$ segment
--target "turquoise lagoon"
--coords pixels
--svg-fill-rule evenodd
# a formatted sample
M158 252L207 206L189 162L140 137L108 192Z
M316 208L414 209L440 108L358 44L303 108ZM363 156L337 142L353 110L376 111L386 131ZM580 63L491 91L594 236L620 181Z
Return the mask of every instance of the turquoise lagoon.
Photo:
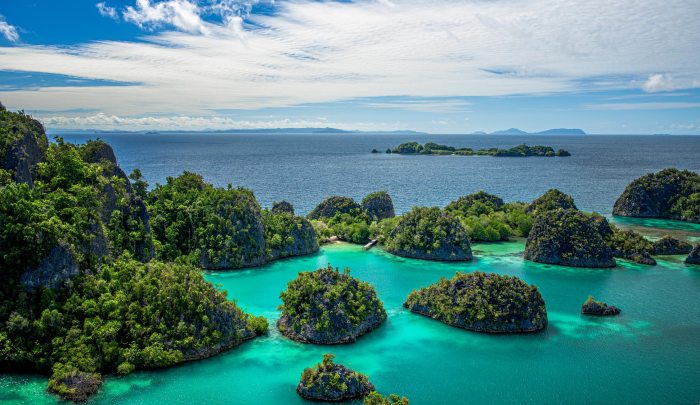
M439 263L394 257L377 249L365 252L358 246L339 244L326 246L316 255L279 261L263 267L238 271L206 273L206 278L230 294L245 310L271 319L270 334L212 358L157 371L139 371L125 377L108 377L102 391L89 402L97 404L219 404L287 404L304 403L294 391L304 368L316 364L327 351L335 354L338 362L369 375L379 392L404 394L414 404L491 403L596 403L623 404L656 403L697 403L700 397L700 266L686 266L681 256L662 257L656 266L643 266L621 261L615 269L576 269L525 262L521 257L524 241L474 245L476 259L470 263ZM539 287L547 305L549 324L545 332L522 335L486 335L454 328L404 310L401 305L409 291L461 271L468 272L477 270L515 275ZM384 325L349 345L331 346L306 345L290 341L277 332L273 323L278 317L279 293L299 271L313 270L328 263L340 267L350 267L353 275L374 284L390 315ZM46 376L0 376L0 400L4 403L55 403L56 399L45 392ZM579 307L589 294L623 308L622 316L612 318L582 317Z

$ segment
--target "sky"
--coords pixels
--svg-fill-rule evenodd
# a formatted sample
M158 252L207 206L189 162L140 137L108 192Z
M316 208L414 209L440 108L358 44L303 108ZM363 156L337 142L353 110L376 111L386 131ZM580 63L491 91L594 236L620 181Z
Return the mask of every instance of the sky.
M42 120L49 129L149 130L185 130L299 127L332 127L353 130L411 130L439 133L489 132L514 127L533 132L551 128L580 128L596 134L700 134L700 0L431 0L294 1L276 0L70 0L0 0L0 101L9 109L22 109Z

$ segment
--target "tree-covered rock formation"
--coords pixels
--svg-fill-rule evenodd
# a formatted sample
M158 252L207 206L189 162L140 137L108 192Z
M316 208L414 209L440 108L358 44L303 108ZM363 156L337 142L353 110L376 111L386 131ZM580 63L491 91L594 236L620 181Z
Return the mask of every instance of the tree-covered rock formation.
M674 238L670 235L666 235L654 242L651 248L653 254L658 255L673 255L688 254L692 251L693 247L690 243Z
M243 188L217 188L205 182L199 174L185 172L177 178L168 177L165 185L158 185L149 193L148 204L158 257L165 260L174 260L179 257L187 257L190 263L197 264L209 269L228 269L261 265L268 260L265 242L265 229L260 207L251 191Z
M380 220L393 217L395 216L394 208L392 200L389 194L385 191L377 191L368 195L362 200L361 205L362 209L365 210L370 217L375 220Z
M578 211L571 209L564 210L560 209L542 212L538 208L538 213L527 240L524 257L527 260L543 263L577 267L612 267L616 265L612 251L606 244L593 221L590 217Z
M347 268L342 272L329 266L312 272L302 272L293 280L288 283L287 290L279 294L283 303L279 308L282 313L277 325L281 333L295 341L318 344L333 344L354 342L358 337L378 327L386 318L386 312L373 287L369 284L353 278Z
M363 405L409 405L409 401L406 397L402 397L396 394L391 394L387 396L383 396L379 393L373 390L370 394L365 397L363 401Z
M275 202L272 205L271 213L276 214L280 214L285 213L293 215L295 214L294 208L292 204L284 200L283 201Z
M12 180L32 186L36 168L39 162L44 161L44 154L48 146L48 142L43 125L38 121L20 111L16 113L2 108L0 112L0 171L5 171Z
M416 207L400 218L397 225L390 233L384 243L384 248L390 253L405 257L441 261L463 261L472 259L471 245L466 231L459 220L437 207Z
M589 296L587 300L582 304L581 311L582 315L608 316L612 316L620 314L621 310L614 306L610 306L605 303L600 301L596 301L593 296Z
M458 218L467 232L471 241L495 242L507 240L512 236L518 236L527 237L534 221L532 214L526 212L526 204L515 202L505 204L501 198L483 191L461 197L448 204L445 209L449 214Z
M362 208L350 197L332 196L325 199L314 208L307 216L309 219L316 220L332 218L337 214L351 213Z
M342 365L334 363L334 355L330 354L324 354L322 363L317 364L314 368L308 368L303 371L300 382L296 390L301 397L308 400L335 402L359 398L363 397L374 391L374 386L369 380L367 376L349 369Z
M696 264L700 265L700 244L697 244L689 254L685 260L686 265L687 264Z
M293 213L284 212L277 213L265 210L263 214L266 247L268 251L268 259L271 260L288 257L305 255L317 252L319 248L315 232L310 222L306 218L294 216Z
M246 314L202 278L199 268L183 264L169 264L151 261L152 242L148 213L142 200L147 187L137 171L129 179L117 165L112 149L101 141L94 141L82 146L68 144L59 138L50 146L40 125L23 114L2 111L0 115L0 145L12 145L17 132L29 131L39 145L45 145L41 158L30 171L31 183L4 168L0 173L0 270L3 281L0 285L0 371L23 370L51 374L48 389L67 399L84 400L101 386L101 373L128 373L138 368L160 367L213 355L267 330L266 320Z
M700 223L700 175L692 171L668 168L656 173L650 173L636 179L629 184L615 203L613 209L613 215L636 217L667 218Z
M638 233L632 230L623 230L611 225L612 232L604 237L604 241L611 249L614 257L616 257L632 261L639 264L656 265L656 260L651 256L653 251L653 244L648 240Z
M528 206L527 211L535 214L558 209L577 209L573 198L557 189L550 189L541 196L536 199Z
M497 333L517 333L539 331L547 326L547 314L544 301L537 287L529 285L516 277L478 272L472 273L458 273L450 280L443 277L436 283L424 288L411 292L403 306L411 311L435 319L450 325L478 332Z

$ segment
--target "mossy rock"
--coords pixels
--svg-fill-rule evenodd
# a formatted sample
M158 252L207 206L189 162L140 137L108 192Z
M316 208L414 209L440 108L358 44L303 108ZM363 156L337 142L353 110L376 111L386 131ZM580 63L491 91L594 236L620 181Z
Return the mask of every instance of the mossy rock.
M467 261L473 259L469 237L467 232L459 220L446 212L436 207L417 207L400 218L397 225L389 234L384 244L385 250L395 255L412 258L441 261Z
M632 230L622 230L611 225L612 233L604 235L604 242L612 249L613 256L634 262L639 264L652 265L656 265L656 260L652 257L653 245L650 241L645 238L640 234Z
M573 198L557 189L550 189L541 196L534 200L527 209L527 212L536 214L558 209L577 209Z
M616 266L612 250L607 246L590 217L578 211L571 209L565 210L559 209L539 213L536 218L527 240L524 257L527 260L542 263L576 267L612 267Z
M314 208L307 216L310 219L315 220L331 218L337 214L350 213L361 208L352 198L339 196L332 196L325 199Z
M0 108L0 169L9 171L12 180L32 186L35 178L37 165L45 159L45 153L49 143L43 125L32 117L21 112L11 112Z
M58 395L63 399L75 402L83 402L96 393L100 388L102 384L102 377L97 373L87 372L83 372L74 367L61 365L54 366L54 371L49 381L49 391Z
M652 250L653 254L660 255L672 255L689 254L693 250L693 246L689 243L675 238L669 235L665 235L665 236L658 240L653 243Z
M479 332L494 333L518 333L539 331L547 326L547 314L544 301L537 287L529 285L516 277L478 272L471 273L458 273L451 279L442 278L436 283L424 288L411 292L403 306L411 311L440 321L449 325Z
M596 301L593 296L589 296L587 300L583 304L581 309L581 313L585 315L604 316L612 316L620 314L621 310L615 306L611 306L605 303L600 301Z
M696 245L690 253L685 260L686 265L687 264L693 264L700 265L700 244Z
M351 276L347 267L343 273L329 265L312 272L302 272L293 280L288 283L287 290L280 294L282 304L279 309L282 313L277 325L281 333L292 339L303 343L324 344L352 343L359 337L380 326L387 316L382 303L377 297L374 287Z
M335 402L349 400L363 397L374 391L374 386L369 380L367 376L349 369L342 365L333 363L334 356L331 354L324 354L323 361L314 367L305 369L296 390L301 397L308 400L331 402Z
M700 175L692 171L668 168L656 173L650 173L636 179L629 184L615 203L613 209L613 215L633 217L667 218L700 223Z
M499 197L479 190L478 192L461 197L454 201L448 204L445 208L448 211L457 211L463 214L468 214L471 208L477 203L484 205L495 211L501 209L505 202Z
M265 240L266 246L269 252L269 259L274 260L287 257L292 257L306 255L319 251L319 246L313 226L306 218L294 216L293 214L283 212L275 214L274 212L263 211L263 218L265 229Z
M274 214L280 214L285 213L289 214L294 215L295 213L293 205L285 200L284 200L277 202L273 202L271 212Z
M395 217L395 213L393 203L389 194L385 191L377 191L366 196L361 202L361 206L368 214L371 218L378 221L383 219Z

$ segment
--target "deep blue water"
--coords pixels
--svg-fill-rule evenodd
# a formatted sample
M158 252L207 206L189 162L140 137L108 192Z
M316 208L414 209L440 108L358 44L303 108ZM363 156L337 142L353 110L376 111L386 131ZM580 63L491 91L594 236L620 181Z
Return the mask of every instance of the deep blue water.
M524 136L321 134L299 135L259 134L123 134L99 135L113 146L120 164L128 172L138 166L151 185L188 170L202 174L207 181L219 186L231 184L252 189L263 206L270 206L273 201L285 199L293 203L298 213L307 213L326 196L343 195L359 199L370 192L382 189L390 192L398 214L416 205L444 205L458 197L481 189L502 196L506 201L519 200L529 201L553 186L573 196L581 209L609 215L615 200L631 180L645 173L671 167L700 171L700 136ZM374 148L383 151L400 143L414 140L422 143L432 141L460 147L511 147L521 143L545 145L569 150L573 156L565 158L498 158L487 156L413 156L369 153ZM96 135L63 135L68 142L84 142Z

